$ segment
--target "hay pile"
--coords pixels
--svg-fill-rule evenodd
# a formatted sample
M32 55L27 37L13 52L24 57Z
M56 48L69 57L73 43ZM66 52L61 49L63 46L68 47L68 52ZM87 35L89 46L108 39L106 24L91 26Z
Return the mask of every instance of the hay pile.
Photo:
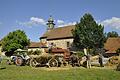
M119 56L112 56L109 60L107 64L105 65L108 66L114 66L118 65L120 61L119 60Z

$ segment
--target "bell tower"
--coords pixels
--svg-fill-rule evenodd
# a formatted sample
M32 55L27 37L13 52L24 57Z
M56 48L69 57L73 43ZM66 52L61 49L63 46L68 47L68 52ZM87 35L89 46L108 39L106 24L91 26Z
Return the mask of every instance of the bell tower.
M54 21L54 20L51 15L48 20L48 24L47 22L48 27L47 30L55 29L54 28L54 24L55 26Z

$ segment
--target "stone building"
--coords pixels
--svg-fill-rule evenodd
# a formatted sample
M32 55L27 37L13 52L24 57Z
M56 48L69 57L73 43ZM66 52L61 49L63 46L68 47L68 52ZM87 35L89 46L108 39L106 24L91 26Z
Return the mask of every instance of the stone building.
M50 17L47 24L48 26L47 30L40 38L41 43L46 44L46 46L50 46L48 45L51 44L51 43L55 45L56 47L65 49L69 49L71 48L72 50L76 50L76 48L72 46L71 46L73 42L73 36L71 31L74 29L75 29L75 25L66 26L62 27L54 28L54 21L52 17ZM106 54L111 56L114 55L118 55L116 52L117 49L120 48L120 37L116 38L109 38L106 42L104 46L104 49L107 51Z
M104 48L106 51L106 55L109 56L118 56L120 54L116 53L116 51L119 47L120 49L120 37L115 38L115 37L111 38L108 38L104 46Z
M54 27L55 23L54 25L54 21L52 17L50 17L47 24L48 26L47 31L40 37L40 41L48 46L50 45L48 44L53 44L55 46L59 48L68 49L70 48L73 42L73 36L71 31L76 28L75 27L74 25L61 27L55 28Z
M33 51L40 50L41 46L42 46L40 42L30 42L30 45L28 47L28 51L32 51L31 50Z

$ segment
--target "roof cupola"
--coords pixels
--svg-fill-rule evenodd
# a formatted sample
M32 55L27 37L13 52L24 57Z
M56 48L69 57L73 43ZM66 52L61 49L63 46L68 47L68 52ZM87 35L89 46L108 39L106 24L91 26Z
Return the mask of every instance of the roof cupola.
M47 30L49 30L53 29L55 24L54 25L54 20L51 15L49 19L48 20L47 26L48 24L48 26Z

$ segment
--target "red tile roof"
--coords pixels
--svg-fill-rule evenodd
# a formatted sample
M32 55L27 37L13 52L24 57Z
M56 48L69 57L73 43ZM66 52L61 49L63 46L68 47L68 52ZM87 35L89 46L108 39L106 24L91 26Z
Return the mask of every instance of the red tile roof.
M109 50L105 53L116 53L116 51L119 47L120 49L120 37L116 38L108 38L108 39L105 44L104 47L106 50Z
M28 48L39 48L44 46L46 45L40 42L30 42L30 46L29 44Z
M41 40L43 38L47 38L48 40L53 39L58 39L65 38L69 38L73 37L71 30L74 29L75 29L75 25L70 25L72 26L67 26L63 27L55 28L51 30L45 32L41 38L40 36Z

